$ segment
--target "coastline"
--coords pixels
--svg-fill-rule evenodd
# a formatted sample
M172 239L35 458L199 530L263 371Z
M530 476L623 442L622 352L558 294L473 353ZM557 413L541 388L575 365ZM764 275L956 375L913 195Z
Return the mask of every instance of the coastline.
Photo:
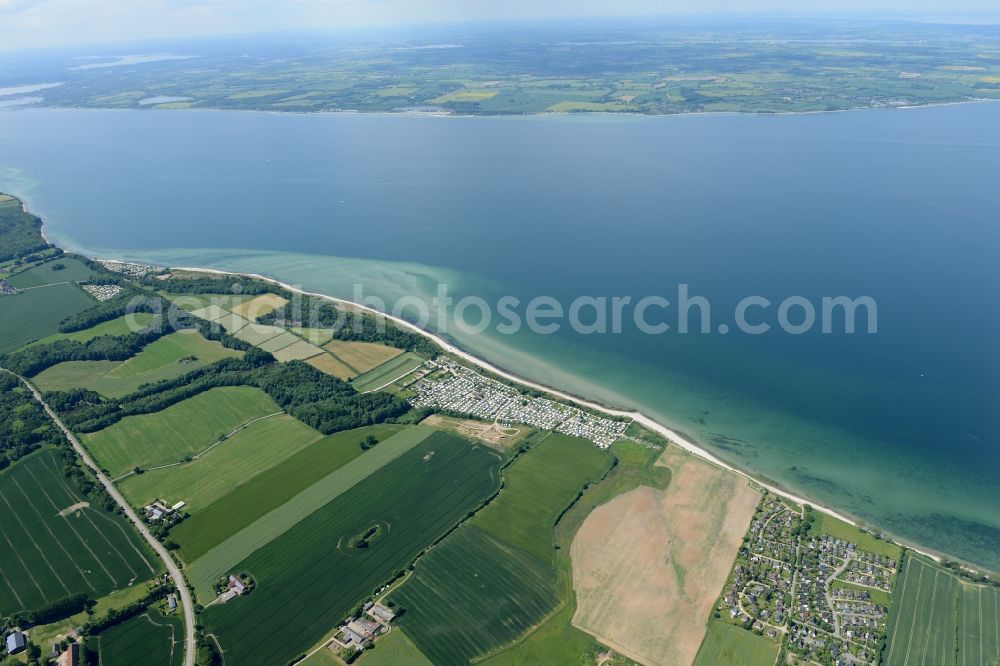
M624 409L600 403L572 393L529 380L480 358L436 334L404 320L351 300L303 290L277 279L256 273L232 271L202 267L186 267L176 266L172 269L221 275L246 276L274 284L293 292L360 309L393 321L408 330L426 337L445 351L453 354L473 365L515 383L611 416L631 419L666 438L691 454L722 469L739 475L768 491L802 505L808 504L816 510L856 527L861 526L861 521L808 497L801 491L797 494L724 461L686 436L666 426L640 411ZM963 569L974 572L990 571L989 569L943 552L931 550L883 530L878 529L885 539L938 562L949 560L958 561ZM48 221L39 213L31 213L42 219L41 236L49 243L60 246L44 232ZM17 198L26 212L32 210L27 199L19 194L8 193ZM112 257L91 257L96 260L129 261ZM89 255L85 251L69 250L80 254Z
M523 378L474 355L436 334L403 319L350 300L301 289L277 279L258 274L200 267L174 266L169 269L218 275L241 276L257 279L279 286L291 292L362 310L371 314L385 318L410 331L428 338L444 351L450 353L475 366L519 385L539 391L561 400L573 402L589 409L611 416L630 419L660 435L688 453L729 472L736 474L774 494L790 500L801 505L809 505L815 510L845 522L855 527L861 526L859 521L819 502L794 493L761 479L722 460L703 447L641 412L621 409L602 404L574 394ZM942 555L882 532L884 538L902 547L906 548L940 563L946 558ZM964 565L963 567L973 571L980 571Z
M158 109L154 106L112 107L29 105L7 109L11 111L30 110L123 112L138 111L197 112L223 112L299 116L357 115L469 119L503 119L544 118L563 119L577 117L593 117L613 119L665 118L672 117L729 116L774 117L869 112L900 111L986 103L1000 103L1000 98L983 97L940 102L915 103L891 106L864 106L841 109L761 111L746 110L740 111L688 111L657 113L645 113L638 111L544 111L520 113L477 114L457 112L448 109L434 110L385 110L337 109L314 111L300 111L214 107L193 107L181 109Z

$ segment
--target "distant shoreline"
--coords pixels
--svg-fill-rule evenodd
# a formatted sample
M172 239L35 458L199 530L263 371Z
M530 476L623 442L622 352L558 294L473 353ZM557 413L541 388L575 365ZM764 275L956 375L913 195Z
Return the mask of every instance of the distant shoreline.
M304 116L349 115L476 119L601 117L610 119L619 118L653 118L707 116L747 116L754 117L799 116L864 112L878 112L919 109L1000 102L1000 98L974 98L942 102L917 103L894 106L863 106L844 109L761 111L689 111L654 113L645 113L634 111L543 111L519 113L468 113L443 109L439 111L429 110L384 110L338 109L311 111L214 107L194 107L179 109L158 109L154 106L112 107L25 105L2 110L13 112L28 110L126 112L133 111L188 112L222 112Z

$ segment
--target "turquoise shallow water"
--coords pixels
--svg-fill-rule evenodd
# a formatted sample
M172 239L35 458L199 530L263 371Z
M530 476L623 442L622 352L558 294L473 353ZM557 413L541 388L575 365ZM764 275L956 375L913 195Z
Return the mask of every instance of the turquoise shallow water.
M312 289L352 298L355 284L392 302L406 294L430 298L441 282L456 296L552 296L565 304L579 296L676 296L679 282L711 301L713 322L731 323L734 304L745 296L785 297L872 296L878 304L878 334L646 335L627 325L620 334L584 335L565 330L551 335L449 332L464 346L520 374L617 406L636 407L697 439L729 461L928 547L1000 570L1000 459L996 410L1000 393L997 310L1000 195L993 181L1000 168L1000 105L971 105L916 110L774 117L722 116L646 118L566 117L470 119L394 116L24 110L0 114L0 189L24 195L59 243L103 254L265 273Z

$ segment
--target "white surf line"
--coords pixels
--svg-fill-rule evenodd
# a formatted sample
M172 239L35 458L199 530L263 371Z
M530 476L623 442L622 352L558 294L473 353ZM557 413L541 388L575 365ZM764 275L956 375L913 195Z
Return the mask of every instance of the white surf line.
M641 412L615 409L515 375L469 353L440 337L403 319L356 302L298 288L277 279L254 273L244 273L199 267L171 267L171 269L219 275L242 276L261 280L281 287L291 292L355 308L387 319L408 330L428 338L444 350L478 367L515 383L588 408L594 411L621 418L630 418L667 439L684 450L723 469L739 475L777 495L803 505L808 504L816 510L859 528L859 522L816 501L804 498L765 482L723 461L705 449L690 441ZM942 556L893 540L898 545L906 547L938 562L942 561Z

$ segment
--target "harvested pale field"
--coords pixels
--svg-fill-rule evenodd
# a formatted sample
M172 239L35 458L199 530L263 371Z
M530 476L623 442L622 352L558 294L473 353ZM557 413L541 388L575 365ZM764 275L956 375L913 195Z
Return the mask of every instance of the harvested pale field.
M300 338L287 331L283 331L282 333L262 343L256 344L257 347L264 351L271 353L275 352L297 342L301 342Z
M250 323L246 318L234 313L228 313L217 319L215 321L226 330L227 333L231 334L235 333Z
M323 353L307 360L306 362L325 373L334 376L343 380L349 380L358 374L329 353Z
M278 350L273 352L274 357L281 362L288 362L294 360L303 360L323 353L322 349L302 340L298 340L291 344Z
M333 340L323 347L336 356L345 364L356 370L356 375L366 372L403 353L403 350L381 344L366 342Z
M671 467L673 478L665 491L640 486L595 509L582 524L571 546L573 578L577 601L573 624L630 658L652 665L691 665L706 632L706 621L725 580L761 495L740 476L714 467L671 446L656 464Z
M233 312L251 321L255 321L257 317L269 314L274 310L285 306L288 301L284 298L275 294L269 293L265 293L231 308Z
M279 327L268 325L250 323L239 330L234 337L253 345L259 345L284 333L286 331Z
M214 321L229 314L228 311L216 304L213 303L202 308L191 311L191 314L203 319L210 321Z
M314 328L292 327L290 330L314 345L321 346L332 339L334 331L329 328Z

